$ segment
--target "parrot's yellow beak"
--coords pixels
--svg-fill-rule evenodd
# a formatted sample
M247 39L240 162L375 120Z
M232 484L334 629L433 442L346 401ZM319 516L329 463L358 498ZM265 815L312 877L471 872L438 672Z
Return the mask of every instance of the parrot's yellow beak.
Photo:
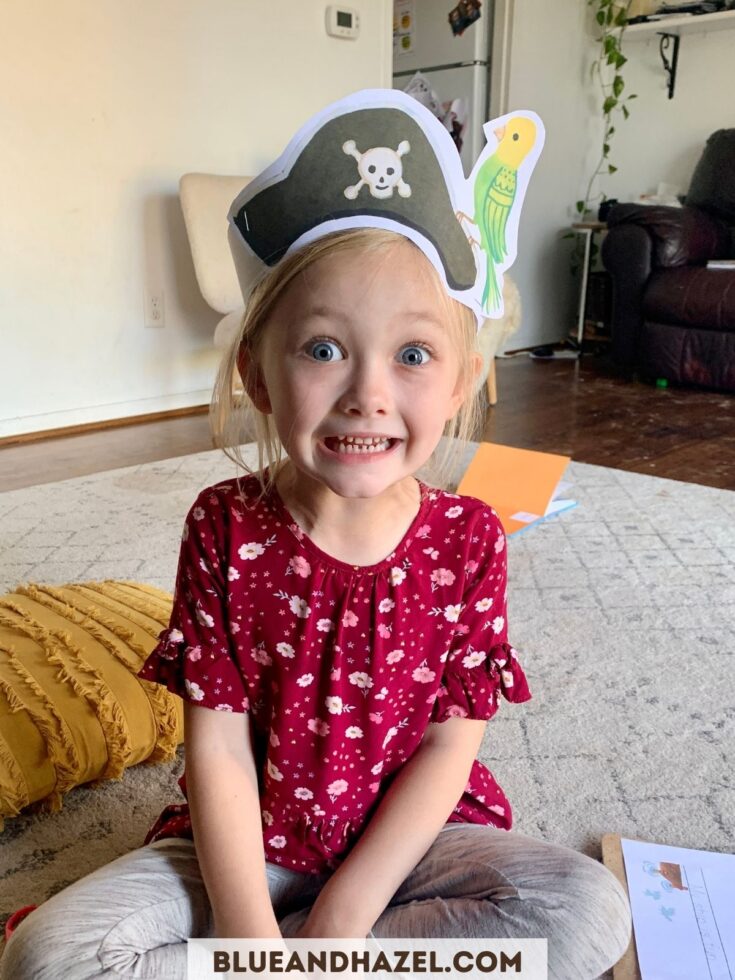
M494 130L494 133L499 142L503 140L506 132L506 127L502 126Z

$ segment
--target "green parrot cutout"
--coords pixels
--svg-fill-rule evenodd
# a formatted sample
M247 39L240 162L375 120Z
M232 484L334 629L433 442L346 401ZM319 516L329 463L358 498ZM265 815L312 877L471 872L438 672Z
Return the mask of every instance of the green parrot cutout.
M479 244L485 273L481 304L485 316L497 316L502 310L502 273L515 260L519 214L528 180L542 148L544 139L543 123L535 113L525 111L511 114L484 125L489 144L478 160L469 179L472 189L474 208L472 222L478 229L479 243L473 232L468 232L474 244ZM497 141L493 147L489 142L492 135Z

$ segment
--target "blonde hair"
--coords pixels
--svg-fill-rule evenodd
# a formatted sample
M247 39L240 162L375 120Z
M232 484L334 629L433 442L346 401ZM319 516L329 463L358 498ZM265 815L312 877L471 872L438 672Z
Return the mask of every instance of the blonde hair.
M238 332L223 357L216 378L210 406L210 422L215 445L248 474L257 474L263 495L271 490L286 458L271 416L258 411L246 392L254 385L260 347L270 315L279 299L292 281L321 258L341 252L364 250L377 251L405 242L424 255L410 240L394 232L372 228L336 232L324 237L288 255L258 281L249 298ZM461 383L465 391L465 397L455 416L446 423L443 435L447 437L444 451L438 456L436 448L426 466L426 481L438 487L448 488L459 457L465 452L467 442L476 437L482 420L478 397L474 393L473 354L478 353L476 318L470 309L448 296L433 265L426 258L426 266L433 280L458 356ZM258 451L258 469L251 470L240 453L242 435L254 429ZM241 378L246 391L237 393L233 387L239 352L243 345L248 353L248 377ZM268 467L267 479L264 473L266 463Z

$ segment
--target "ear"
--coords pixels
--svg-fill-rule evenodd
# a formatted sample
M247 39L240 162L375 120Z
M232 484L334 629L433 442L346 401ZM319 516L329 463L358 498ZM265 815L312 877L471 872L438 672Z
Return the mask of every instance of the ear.
M447 421L453 418L463 403L471 394L482 371L483 365L483 359L481 354L477 352L471 353L470 372L470 377L467 385L463 387L461 377L457 379L457 384L450 400L450 410L447 416Z
M252 353L245 345L241 343L237 358L237 368L245 390L247 394L257 409L264 414L270 414L272 409L261 367L255 359Z

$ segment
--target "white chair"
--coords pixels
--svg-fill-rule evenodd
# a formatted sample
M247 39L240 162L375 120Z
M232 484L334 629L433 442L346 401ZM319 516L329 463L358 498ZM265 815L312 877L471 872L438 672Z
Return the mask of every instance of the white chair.
M215 347L224 350L235 335L240 323L244 309L242 294L228 241L228 228L227 215L231 203L252 178L243 176L227 176L197 173L189 173L182 176L179 183L179 193L197 281L201 294L209 306L223 316L217 325L214 336Z
M514 281L506 274L503 281L504 314L500 319L486 319L480 330L478 344L483 357L483 368L476 384L476 393L480 390L484 382L487 386L488 405L494 406L498 401L495 362L496 353L505 345L505 341L521 326L521 303L519 291Z

